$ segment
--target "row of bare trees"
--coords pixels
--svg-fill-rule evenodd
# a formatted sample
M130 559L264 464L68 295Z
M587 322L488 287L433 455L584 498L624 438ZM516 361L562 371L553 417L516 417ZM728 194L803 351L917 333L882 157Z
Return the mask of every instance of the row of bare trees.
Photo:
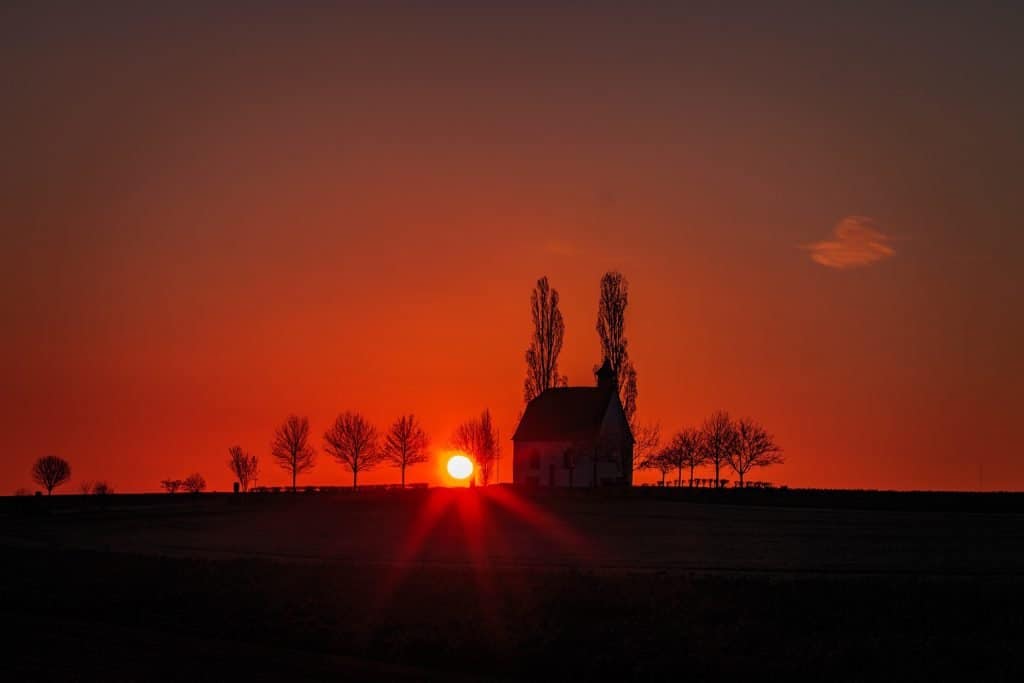
M720 469L727 467L737 474L741 488L749 471L755 468L784 463L782 452L772 435L760 424L749 418L732 419L726 411L717 411L707 418L699 428L686 427L674 434L667 445L658 449L657 440L642 444L643 453L638 461L640 469L652 469L661 472L663 484L668 473L675 471L677 486L682 484L684 470L689 472L689 485L693 487L694 473L698 467L713 466L715 474L714 479L716 488L721 485Z
M413 414L400 416L383 435L365 416L355 412L347 411L339 415L323 436L323 450L351 472L353 488L358 487L358 475L385 463L401 469L401 486L405 487L406 471L409 466L428 461L430 439ZM310 428L308 418L291 414L275 432L271 445L271 456L277 464L291 474L293 492L296 488L297 476L312 469L316 463L316 450L310 442Z
M403 488L406 483L406 471L409 467L429 460L431 440L413 413L404 415L395 420L386 432L381 433L367 418L357 412L347 411L339 415L323 436L323 450L352 473L352 488L358 487L359 474L383 465L399 468ZM485 409L479 416L465 421L457 427L450 440L453 449L463 452L473 460L479 481L486 484L493 478L500 453L500 437L490 411ZM313 469L316 463L316 448L311 444L309 420L293 414L276 430L271 445L271 455L277 464L291 474L294 492L298 475ZM232 462L237 458L233 453Z
M161 481L161 487L168 493L173 494L179 491L179 490L195 494L201 493L207 486L205 478L199 473L193 473L182 479L166 479Z
M400 468L402 487L406 485L406 471L410 466L425 462L429 459L430 439L413 413L404 415L395 420L386 432L381 433L367 418L357 412L347 411L339 415L323 435L323 450L352 473L352 486L357 488L360 474L384 464ZM297 487L297 477L315 468L318 453L311 441L309 418L291 415L275 431L271 444L271 455L276 464L291 474L293 492ZM459 425L451 439L452 447L465 453L474 460L480 480L485 484L490 480L500 452L499 435L488 409L482 414ZM259 458L238 445L229 448L227 465L238 482L240 491L246 492L255 484L259 471ZM205 489L206 481L197 473L183 479L165 479L160 486L169 493L184 491L197 493Z

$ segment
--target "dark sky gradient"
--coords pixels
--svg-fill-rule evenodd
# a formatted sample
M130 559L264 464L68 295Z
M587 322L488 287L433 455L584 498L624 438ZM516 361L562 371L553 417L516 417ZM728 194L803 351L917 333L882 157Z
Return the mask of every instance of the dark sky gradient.
M175 3L158 9L130 3L5 3L0 10L0 218L3 231L0 362L6 455L0 462L2 493L27 484L30 461L50 451L71 459L77 480L107 478L120 490L154 489L160 479L202 470L213 488L227 489L226 448L237 441L264 457L273 427L291 411L310 415L317 436L342 409L361 409L381 426L410 409L423 418L440 450L457 422L489 405L509 437L521 406L530 287L544 273L561 293L568 332L562 364L572 383L589 383L599 352L594 325L599 277L606 269L621 269L633 285L627 330L640 379L639 416L672 431L720 407L759 418L777 434L790 461L764 477L802 487L1024 488L1024 452L1015 431L1024 406L1022 280L1024 19L1013 3L848 3L844 7L641 3L486 3L486 9L435 3ZM322 457L311 483L346 482L340 466ZM426 465L410 478L440 482L440 465ZM286 481L265 461L262 484ZM366 481L391 481L397 474L383 470Z

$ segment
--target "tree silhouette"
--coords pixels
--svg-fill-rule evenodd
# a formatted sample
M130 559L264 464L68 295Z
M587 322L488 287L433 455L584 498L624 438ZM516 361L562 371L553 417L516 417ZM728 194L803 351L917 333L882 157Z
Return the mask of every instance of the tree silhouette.
M296 492L296 481L297 475L313 468L315 464L315 450L308 444L309 436L309 422L307 418L291 415L286 420L276 431L271 446L271 455L281 467L292 474L292 492Z
M383 449L384 458L392 465L401 468L401 486L405 488L406 476L406 468L412 465L425 462L429 459L428 449L429 445L429 438L417 421L414 415L410 414L399 418L393 423L385 437Z
M633 433L634 439L633 455L635 468L640 469L658 469L652 466L657 455L661 437L660 432L660 424L655 423L638 424Z
M40 458L32 465L31 475L34 482L46 489L48 495L52 495L52 489L65 483L71 478L71 466L66 460L54 455L48 455Z
M160 481L161 486L168 494L173 494L184 487L184 481L180 479L168 479Z
M622 274L616 271L609 271L601 278L599 305L596 329L599 335L603 358L607 360L614 373L623 407L628 422L633 428L637 399L637 378L635 369L629 357L628 341L625 335L625 313L628 303L628 282Z
M183 480L183 486L186 491L194 494L198 494L206 488L206 482L203 476L198 473L192 473Z
M685 428L674 435L665 453L668 463L677 470L677 486L681 486L683 469L689 468L689 486L693 487L694 469L708 462L701 431L693 428Z
M624 374L624 379L621 385L620 397L627 420L632 430L637 429L636 418L636 411L638 390L637 383L637 373L631 361L628 361Z
M776 464L782 464L784 460L782 454L773 437L759 424L748 418L741 418L735 426L736 438L736 450L727 457L728 464L736 473L739 477L739 487L743 487L745 475L754 467L763 467Z
M667 474L675 467L668 456L668 448L663 449L650 452L637 466L641 469L649 469L657 471L661 474L661 484L664 486Z
M247 492L251 483L255 480L258 470L258 459L256 455L250 454L244 451L241 446L236 445L229 448L229 454L228 467L235 476L242 492Z
M325 450L337 460L351 470L353 489L357 488L359 472L372 469L384 459L384 455L379 446L379 436L375 427L359 413L347 411L337 417L333 426L324 434Z
M470 419L458 426L452 437L452 443L455 448L463 452L474 460L481 483L485 485L489 483L494 465L500 454L500 444L489 409L485 409L478 418Z
M531 295L531 313L533 324L533 332L530 344L526 352L527 374L524 384L524 399L527 403L547 389L568 384L566 378L558 374L558 357L562 348L564 336L564 321L559 308L559 295L557 290L550 288L548 280L546 276L539 279Z
M701 437L703 449L707 462L714 465L715 475L715 488L721 487L720 468L722 464L728 464L728 460L736 451L738 446L736 428L728 413L720 410L714 413L704 421L701 430Z
M98 481L93 484L92 494L98 496L114 495L114 487L105 481Z

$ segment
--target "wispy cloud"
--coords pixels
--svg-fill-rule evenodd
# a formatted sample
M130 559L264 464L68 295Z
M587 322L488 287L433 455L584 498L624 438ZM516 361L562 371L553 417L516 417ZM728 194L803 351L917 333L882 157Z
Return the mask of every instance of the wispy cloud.
M845 269L864 267L892 257L895 253L891 237L880 230L872 218L861 216L848 216L840 221L833 229L832 238L803 246L810 254L810 258L815 262L830 268Z

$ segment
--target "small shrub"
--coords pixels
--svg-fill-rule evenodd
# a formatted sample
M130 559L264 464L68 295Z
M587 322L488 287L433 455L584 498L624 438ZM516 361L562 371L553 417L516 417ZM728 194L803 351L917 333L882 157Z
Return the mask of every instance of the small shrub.
M206 488L206 482L202 475L198 473L193 473L184 480L183 485L186 491L193 494L198 494Z

